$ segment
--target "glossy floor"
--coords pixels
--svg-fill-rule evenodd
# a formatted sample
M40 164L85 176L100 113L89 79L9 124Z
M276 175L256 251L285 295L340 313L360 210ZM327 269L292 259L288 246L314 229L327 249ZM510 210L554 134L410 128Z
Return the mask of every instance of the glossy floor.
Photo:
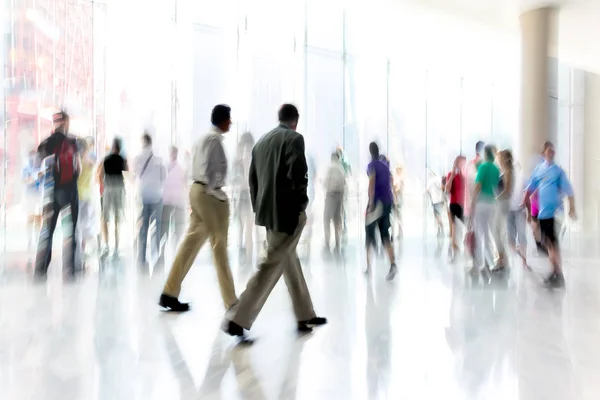
M451 265L446 261L445 248L423 240L406 240L400 250L399 273L394 282L385 282L386 261L382 259L370 278L363 275L363 256L356 246L348 246L342 259L324 258L315 250L304 267L317 311L331 322L305 337L296 336L290 302L283 282L276 288L251 332L258 339L252 347L239 347L219 330L223 311L210 254L205 248L185 282L182 297L193 302L193 311L179 316L158 311L156 301L165 277L159 270L149 274L132 267L129 254L100 268L91 267L83 281L63 284L59 268L54 267L47 284L31 284L24 259L8 257L0 281L0 400L25 400L244 399L596 399L600 396L600 262L594 240L571 241L565 263L567 283L565 290L544 289L540 277L549 268L545 259L533 259L534 272L526 273L517 265L505 275L490 279L465 273L462 263ZM254 267L241 265L236 255L231 258L239 293Z

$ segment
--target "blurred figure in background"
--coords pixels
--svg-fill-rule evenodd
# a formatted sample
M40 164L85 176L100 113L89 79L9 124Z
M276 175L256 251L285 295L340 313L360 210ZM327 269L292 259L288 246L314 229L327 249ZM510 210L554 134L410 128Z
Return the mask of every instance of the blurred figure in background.
M95 169L95 165L93 161L90 157L90 149L88 143L84 140L80 140L79 145L81 157L81 171L77 183L79 198L79 220L77 226L78 254L85 255L85 249L89 239L95 240L100 246L99 227L99 219L96 211L94 183Z
M331 156L331 161L326 174L324 183L325 195L325 205L323 218L325 239L325 247L326 251L330 252L330 231L332 222L334 227L335 248L335 252L339 253L341 249L340 245L342 229L342 214L344 197L347 187L346 174L339 159L338 153L334 152Z
M433 171L429 170L429 182L426 191L430 198L434 219L436 223L437 232L438 238L443 237L443 232L444 232L442 216L444 214L445 204L445 198L444 193L442 189L442 181L440 177L436 175Z
M395 168L393 179L394 205L394 218L396 226L395 232L395 236L399 239L403 236L402 215L402 211L404 194L404 178L403 169L400 165Z
M397 270L394 251L391 243L390 234L390 216L394 201L391 184L392 184L391 174L388 164L381 160L378 145L374 142L370 142L369 147L371 162L368 164L367 171L369 178L367 212L365 224L366 224L366 258L367 266L366 273L370 275L372 262L372 257L371 250L376 247L376 234L378 230L383 245L387 251L390 263L390 268L386 279L391 281L395 277Z
M129 170L127 160L121 156L122 144L121 139L114 138L110 153L103 161L98 170L99 180L103 189L102 200L102 233L103 245L102 254L105 255L109 253L109 240L108 225L111 220L114 222L114 234L115 238L114 257L118 257L119 253L120 238L119 233L119 224L124 215L125 199L125 185L124 172Z
M77 186L77 180L82 167L76 139L68 136L69 128L69 117L66 112L61 111L53 114L54 130L50 137L43 141L38 148L38 153L41 159L49 158L48 163L52 167L53 186L49 203L45 204L43 224L40 234L36 259L35 276L39 279L45 279L51 261L52 253L52 242L60 212L70 207L71 225L72 230L63 232L64 243L63 248L63 274L67 277L73 277L80 270L75 261L77 241L74 239L77 226L79 207L79 200ZM69 224L60 224L63 229Z
M504 242L508 232L507 227L508 217L511 204L510 203L513 193L515 187L514 170L512 154L508 148L497 152L498 164L500 167L501 174L498 188L496 218L494 225L494 239L498 254L498 259L495 270L499 270L505 267L506 263L506 254Z
M33 249L41 226L42 220L42 173L38 156L36 150L31 150L28 156L27 164L22 171L22 177L25 189L24 196L25 200L24 204L27 215L27 228L28 244L27 248L29 253Z
M507 224L508 242L512 249L519 255L523 262L523 266L529 269L527 262L527 235L526 226L527 214L523 202L526 187L519 164L515 162L513 178L514 177L513 191L510 200L510 208L508 213Z
M159 260L158 261L159 265L164 265L164 255L166 246L170 238L176 247L183 235L185 229L188 186L188 176L187 172L180 164L178 160L178 147L172 146L170 150L170 160L167 169L167 173L163 191L163 205L162 209L160 241L161 245Z
M576 218L573 188L564 170L554 163L555 149L552 142L545 142L542 151L544 162L538 165L532 173L527 189L526 196L526 202L534 192L538 192L539 209L538 220L543 242L548 251L553 270L552 274L546 279L546 283L553 286L564 286L564 277L562 273L562 263L559 246L555 223L555 215L562 205L562 196L567 195L569 202L569 214L572 219Z
M238 243L240 252L245 251L247 261L252 259L254 243L253 235L254 229L254 215L251 206L248 180L252 149L255 142L251 132L246 132L240 138L238 145L236 157L233 166L233 186L234 192L235 216L239 224L239 234Z
M178 250L159 300L159 305L172 311L183 312L189 310L189 304L180 302L179 298L182 283L201 248L208 238L211 244L221 294L225 308L230 309L237 301L234 283L230 268L227 247L230 211L228 197L222 189L226 183L228 166L225 150L223 145L224 135L229 131L232 124L230 106L220 104L213 108L211 116L212 129L194 144L191 176L194 182L190 189L190 205L192 210L187 234Z
M493 146L488 145L484 147L485 161L479 166L475 182L475 186L472 199L472 209L470 215L473 216L469 223L474 225L475 237L475 242L478 249L475 250L474 271L485 268L487 255L492 266L493 250L490 234L496 211L496 193L500 179L500 172L495 163L495 154Z
M147 243L151 222L155 222L155 227L152 240L151 255L153 247L157 255L160 251L160 239L163 202L162 201L163 189L166 178L166 170L161 158L153 154L152 139L148 133L144 133L141 138L142 144L142 150L141 154L137 156L134 162L134 172L138 182L139 198L141 199L142 209L139 218L139 231L137 245L138 249L137 254L137 262L139 267L146 268L149 266L147 260Z
M473 217L470 212L474 209L473 198L473 194L475 190L475 180L479 166L483 163L483 159L482 155L486 144L482 141L478 141L475 146L476 153L474 158L466 164L463 172L466 182L464 216L468 224L471 217Z
M336 150L336 153L344 170L346 178L347 184L352 174L352 170L351 165L347 158L343 148L338 146ZM342 212L343 226L342 231L343 241L346 242L347 228L347 212L349 191L346 190L343 201L342 206Z
M450 198L449 202L450 226L451 250L450 259L454 260L460 248L458 243L460 242L462 236L461 231L461 227L464 222L465 183L465 178L462 172L465 164L465 157L459 155L455 160L451 171L448 175L444 190L448 193Z

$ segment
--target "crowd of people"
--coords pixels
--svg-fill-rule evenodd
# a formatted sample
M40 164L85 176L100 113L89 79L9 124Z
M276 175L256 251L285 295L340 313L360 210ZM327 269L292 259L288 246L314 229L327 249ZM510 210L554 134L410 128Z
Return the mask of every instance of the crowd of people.
M69 134L69 116L63 111L54 114L54 131L31 155L23 174L32 215L28 219L32 245L35 231L39 232L35 269L36 279L45 279L52 256L52 238L62 211L64 228L63 271L70 278L84 270L86 247L94 242L102 258L111 255L110 238L112 231L112 256L118 258L120 239L119 225L125 214L127 180L136 181L139 206L136 245L137 265L149 269L150 260L164 266L167 243L179 245L159 300L159 306L181 313L190 309L190 305L179 300L182 284L204 242L210 242L226 316L223 326L224 332L244 339L276 283L283 276L291 296L299 331L306 332L328 321L315 313L296 248L312 213L310 206L317 181L325 192L323 216L324 250L328 253L340 254L346 230L348 183L352 170L341 147L332 152L329 164L321 179L315 180L313 162L306 156L303 136L296 131L300 113L294 105L284 104L278 112L279 125L256 141L250 132L241 136L231 168L222 140L232 125L230 106L221 104L214 107L211 116L212 129L194 143L189 165L181 165L177 147L170 148L170 158L167 163L154 153L152 137L146 133L142 135L142 152L129 163L120 139L115 138L109 152L101 161L93 153L93 141L75 138ZM447 213L450 233L449 258L455 261L464 240L466 253L472 256L473 271L497 272L508 266L508 247L519 257L528 269L526 223L530 222L538 250L548 254L553 270L546 283L561 286L563 279L555 217L562 208L563 196L568 196L570 217L575 218L573 190L565 173L554 161L555 146L547 141L542 148L543 159L528 178L514 160L511 151L477 142L475 156L469 163L463 155L457 156L449 173L440 178L431 173L426 192L430 199L439 239L444 236L443 214ZM392 281L398 273L393 242L403 236L402 220L404 188L403 168L399 165L392 171L388 158L381 153L377 142L369 143L367 205L364 216L365 227L366 273L371 274L374 249L381 248L387 253L390 267L385 279ZM263 255L243 294L236 293L228 256L230 210L240 227L238 241L241 254L251 258L259 226L266 232ZM33 200L43 192L41 207ZM100 201L99 208L93 203L97 197ZM225 186L233 188L228 196Z
M554 162L555 148L551 142L544 142L541 151L542 160L528 177L515 160L510 149L499 150L493 145L486 145L480 141L476 145L474 158L468 162L462 154L456 157L451 171L439 182L435 179L427 186L439 234L443 234L442 221L442 212L445 208L446 194L449 198L448 219L450 231L449 259L455 260L464 236L467 252L472 258L473 271L499 272L508 265L508 247L521 258L524 268L530 269L527 259L527 224L529 221L538 252L549 255L552 271L546 280L547 285L558 286L564 284L561 263L558 227L561 233L565 228L559 227L565 196L569 204L569 217L576 219L573 189L564 170Z

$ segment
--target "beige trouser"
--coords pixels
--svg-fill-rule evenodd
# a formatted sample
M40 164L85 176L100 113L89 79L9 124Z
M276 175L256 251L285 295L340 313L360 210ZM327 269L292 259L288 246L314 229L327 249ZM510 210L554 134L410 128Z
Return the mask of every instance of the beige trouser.
M217 276L224 305L228 310L237 300L233 280L228 260L227 243L229 220L229 202L221 201L206 193L203 185L193 184L190 190L190 196L191 214L189 228L187 234L179 248L163 291L163 293L174 297L179 297L182 282L194 262L197 254L208 237L213 250L214 260L217 272Z
M250 329L271 292L283 274L286 285L290 294L295 314L298 321L305 321L315 317L312 301L302 270L300 262L296 252L296 248L306 222L306 214L302 212L296 231L291 235L267 230L268 249L264 261L259 264L257 272L250 280L238 303L227 313L227 319L231 320L246 329Z

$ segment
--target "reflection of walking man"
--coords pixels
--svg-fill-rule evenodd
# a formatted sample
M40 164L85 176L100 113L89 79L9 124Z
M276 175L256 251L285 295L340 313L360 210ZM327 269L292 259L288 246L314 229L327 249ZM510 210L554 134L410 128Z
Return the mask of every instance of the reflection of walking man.
M307 195L308 179L303 137L296 131L299 115L295 106L287 104L282 106L279 112L280 125L260 139L253 149L249 177L251 199L257 225L266 227L268 247L265 259L259 264L257 273L251 278L239 301L230 311L226 317L224 329L230 335L244 337L243 329L250 329L271 292L282 275L288 288L298 323L298 330L302 332L312 331L312 326L326 324L326 318L316 317L310 295L296 251L297 245L306 222Z
M199 251L208 237L210 239L221 293L225 307L229 309L237 300L235 293L233 280L229 265L227 250L227 242L229 222L229 203L226 195L222 189L226 182L227 168L227 160L222 142L224 134L229 131L231 124L231 107L224 105L218 105L213 108L211 119L213 126L210 132L196 143L193 150L192 173L193 184L190 190L190 196L191 216L187 235L179 248L159 302L161 306L176 311L188 311L189 305L185 303L180 303L178 299L181 289L182 282L192 265Z

